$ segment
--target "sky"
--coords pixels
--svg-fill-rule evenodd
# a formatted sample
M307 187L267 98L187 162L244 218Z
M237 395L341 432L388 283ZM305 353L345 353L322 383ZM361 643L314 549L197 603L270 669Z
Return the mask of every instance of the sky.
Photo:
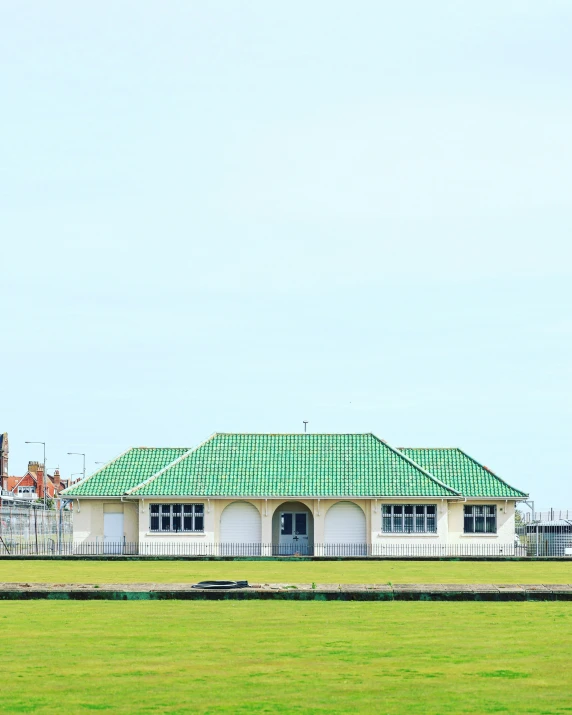
M571 3L566 0L436 2L234 1L85 0L4 0L0 5L0 73L2 92L0 159L0 274L2 279L0 429L10 434L10 473L23 474L29 460L41 459L41 447L25 440L46 441L48 469L59 466L65 476L82 471L82 459L66 452L86 452L88 473L131 446L195 446L216 431L299 432L305 419L311 432L373 432L395 446L459 446L534 499L537 508L572 508L570 444L572 429L572 84Z

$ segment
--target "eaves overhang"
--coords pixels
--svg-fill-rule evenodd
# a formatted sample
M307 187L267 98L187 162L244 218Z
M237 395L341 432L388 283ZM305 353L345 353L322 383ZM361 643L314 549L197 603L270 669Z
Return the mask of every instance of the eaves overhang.
M248 499L255 500L297 499L346 500L352 500L363 499L368 500L381 499L404 500L436 500L461 501L512 501L519 502L527 500L530 496L465 496L461 494L447 495L382 495L314 495L293 494L277 495L210 495L206 494L186 495L146 494L144 495L125 493L114 495L60 495L70 501L79 499L94 500L138 500L161 499L169 500L182 499L194 499L198 498L216 500Z
M414 500L449 500L458 501L461 495L426 495L422 496L398 495L334 495L330 494L326 495L305 494L265 495L210 495L206 494L184 495L148 494L142 495L125 493L125 494L114 497L116 500L120 496L126 499L135 500L164 499L162 500L200 499L223 500L245 499L256 500L294 500L309 499L332 500L358 500L362 499L367 500L383 499Z

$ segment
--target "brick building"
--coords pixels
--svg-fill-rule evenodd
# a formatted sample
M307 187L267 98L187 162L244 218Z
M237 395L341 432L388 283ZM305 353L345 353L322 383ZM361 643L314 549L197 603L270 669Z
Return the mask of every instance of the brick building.
M22 476L10 476L8 467L9 457L8 433L1 433L0 438L0 484L2 492L0 498L2 503L18 501L23 502L30 502L44 498L44 486L46 489L48 498L56 498L62 490L69 486L68 480L62 480L58 469L54 469L54 475L48 475L44 480L44 465L36 461L29 461L27 472Z
M11 501L30 502L44 499L44 489L46 490L48 498L52 499L57 497L61 491L68 486L67 480L62 480L58 469L55 470L53 475L47 475L46 480L44 477L44 465L39 462L29 462L27 472L22 476L2 476L2 502Z

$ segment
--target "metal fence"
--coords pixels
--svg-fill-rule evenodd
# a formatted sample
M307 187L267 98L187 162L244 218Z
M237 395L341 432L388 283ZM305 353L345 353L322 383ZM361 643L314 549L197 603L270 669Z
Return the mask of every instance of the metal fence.
M4 506L0 510L0 555L22 556L35 555L60 555L91 556L106 555L226 557L301 557L305 556L354 558L365 557L405 558L466 557L545 557L572 558L572 520L559 519L520 523L516 528L514 539L503 544L494 540L478 543L467 540L460 543L410 543L405 540L397 542L361 543L320 543L300 545L260 543L211 543L175 539L150 542L111 541L103 539L79 542L73 540L72 513L65 510L45 510L34 507L27 508Z
M13 506L4 504L0 508L0 554L14 555L19 554L52 554L60 552L65 548L69 549L73 548L73 536L72 513L66 510L45 509L34 506Z
M531 511L525 511L521 512L521 518L524 522L549 521L568 520L572 520L572 509L561 509L551 508L546 510L530 512Z
M75 542L69 539L46 538L42 539L7 543L8 548L2 552L14 556L43 555L90 556L105 555L151 557L161 556L218 557L301 557L305 556L351 558L381 557L386 558L424 558L481 557L486 558L547 556L567 558L572 556L572 533L567 540L555 540L553 532L539 531L529 532L520 537L518 542L500 543L409 544L405 543L377 544L318 544L296 551L279 545L258 543L202 543L177 541L151 542L115 542L102 540Z
M515 542L517 538L519 546L525 551L527 556L572 557L572 520L559 519L531 522L526 522L517 526Z

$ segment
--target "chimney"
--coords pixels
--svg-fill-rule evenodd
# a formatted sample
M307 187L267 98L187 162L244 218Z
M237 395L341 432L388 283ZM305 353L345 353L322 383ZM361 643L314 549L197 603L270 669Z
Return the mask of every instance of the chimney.
M37 480L37 494L39 499L44 499L44 465L40 463L36 462L34 463L29 463L29 470L35 472ZM34 469L32 470L30 466L33 465Z
M59 493L61 486L61 479L59 469L56 469L54 472L53 483L54 481L54 496L55 496Z

